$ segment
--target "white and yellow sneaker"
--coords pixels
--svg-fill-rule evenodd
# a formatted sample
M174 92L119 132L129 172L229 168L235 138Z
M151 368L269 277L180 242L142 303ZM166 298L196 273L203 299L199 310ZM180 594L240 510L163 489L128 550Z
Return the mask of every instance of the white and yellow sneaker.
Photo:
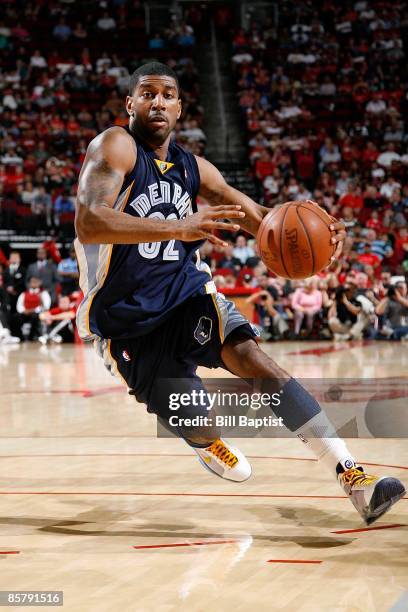
M248 461L242 452L238 448L231 446L227 441L220 439L216 439L209 447L203 448L193 447L197 454L202 465L211 472L225 479L240 482L247 480L251 475L251 467Z
M350 469L343 471L338 474L338 479L346 494L350 496L351 501L367 525L370 525L384 514L398 501L403 497L406 492L403 484L398 479L391 477L379 477L366 474L362 466L355 466Z

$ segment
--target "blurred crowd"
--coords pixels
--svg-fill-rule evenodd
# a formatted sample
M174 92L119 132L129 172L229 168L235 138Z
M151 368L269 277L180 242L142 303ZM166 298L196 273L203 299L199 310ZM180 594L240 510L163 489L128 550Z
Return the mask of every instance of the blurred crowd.
M184 112L174 131L177 140L196 154L202 153L206 138L202 128L202 109L198 103L199 93L197 73L191 56L195 43L194 28L174 15L165 31L154 32L148 40L146 35L144 6L140 0L115 0L111 2L87 2L85 11L80 1L43 2L16 1L3 3L0 26L0 227L38 235L52 228L69 240L73 235L74 200L77 178L89 141L99 132L113 125L126 126L128 119L124 106L129 74L142 62L155 58L167 62L177 73L181 83Z
M72 342L75 338L75 321L76 310L83 296L79 288L79 271L73 245L65 258L62 257L54 241L47 241L37 250L36 260L25 267L22 262L21 253L15 250L10 252L8 260L3 260L0 264L0 344L17 344L24 340L37 341L43 344L52 343Z
M403 3L387 1L334 3L330 0L299 3L287 0L279 3L279 24L277 28L272 17L261 22L253 14L247 30L237 30L233 36L232 66L236 76L238 100L247 130L249 159L260 188L262 204L270 206L287 201L313 199L334 216L344 219L348 235L341 261L320 278L299 284L268 278L268 289L273 288L271 300L265 292L259 298L251 297L261 313L260 318L275 321L270 333L302 335L321 334L339 339L368 337L400 339L408 334L406 279L408 272L408 141L405 123L408 109L407 86L407 65L403 41L408 26L407 11ZM239 273L235 279L222 277L221 284L241 282ZM263 288L256 273L248 282ZM291 319L290 330L285 329Z
M364 240L357 251L353 251L317 275L304 281L287 280L273 275L260 259L255 239L247 239L245 235L240 234L224 248L205 243L200 250L201 262L210 268L218 290L228 296L245 298L245 309L253 323L257 325L263 340L306 339L358 340L363 339L408 340L408 307L407 276L394 274L386 267L368 265L364 263L366 246Z
M380 221L387 210L387 227L399 227L406 224L406 208L408 195L407 170L408 163L407 140L404 119L407 115L407 64L402 40L408 24L403 4L387 1L334 3L329 0L298 3L287 0L279 4L279 28L274 29L272 21L260 24L254 18L248 31L239 30L233 38L232 64L236 75L239 102L247 129L249 154L266 205L289 200L313 198L335 214L340 214L344 206L349 206L365 222L372 210L379 211Z
M258 21L254 12L247 30L232 29L232 66L237 82L237 97L247 131L249 159L261 193L260 202L269 207L285 201L313 198L331 214L345 221L348 233L342 259L317 277L303 282L286 281L270 274L260 260L255 242L242 233L225 235L230 245L222 250L205 243L201 250L202 261L210 266L218 289L230 295L243 295L264 340L288 338L368 338L404 339L407 335L408 216L407 139L404 121L407 115L407 67L403 43L408 21L402 2L360 0L336 4L331 0L281 1L278 15ZM232 12L220 6L212 13L193 3L182 11L171 4L167 28L146 35L144 4L139 0L90 1L86 8L77 0L45 2L18 0L4 3L0 28L0 227L40 235L48 232L69 241L73 236L75 185L89 140L111 125L127 125L124 103L129 75L142 61L155 58L172 66L180 78L184 111L173 136L194 154L202 154L206 143L197 72L192 58L196 45L208 39L210 14L223 37L231 32ZM0 254L0 338L10 343L25 339L57 342L74 336L72 323L78 298L78 272L73 252L62 260L52 240L37 252L37 260L24 269L19 252Z

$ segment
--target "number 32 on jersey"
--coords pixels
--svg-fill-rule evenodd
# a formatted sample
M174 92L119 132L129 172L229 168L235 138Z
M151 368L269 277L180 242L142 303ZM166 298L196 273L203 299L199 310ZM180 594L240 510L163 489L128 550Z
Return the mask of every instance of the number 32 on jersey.
M138 248L139 254L144 258L149 259L153 259L157 257L159 253L161 245L161 242L153 242L151 243L139 243ZM171 239L167 244L163 252L163 261L175 261L179 260L179 251L174 248L175 240ZM162 220L178 220L176 213L171 213L166 218L162 212L153 212L148 218L154 218Z

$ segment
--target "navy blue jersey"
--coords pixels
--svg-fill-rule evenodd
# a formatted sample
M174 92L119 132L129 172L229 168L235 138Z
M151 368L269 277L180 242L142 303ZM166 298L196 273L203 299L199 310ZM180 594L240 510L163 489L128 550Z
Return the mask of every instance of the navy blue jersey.
M98 337L116 339L137 337L147 334L170 317L175 308L196 293L212 293L215 289L208 273L198 269L198 248L203 241L187 242L176 240L161 242L124 245L94 244L82 244L77 238L75 244L80 270L80 285L85 296L78 310L77 321L80 336L85 339ZM175 143L170 144L166 161L156 159L153 150L137 142L137 160L133 169L125 179L115 204L115 209L136 217L147 217L165 220L181 219L196 212L196 199L200 183L198 166L194 156Z

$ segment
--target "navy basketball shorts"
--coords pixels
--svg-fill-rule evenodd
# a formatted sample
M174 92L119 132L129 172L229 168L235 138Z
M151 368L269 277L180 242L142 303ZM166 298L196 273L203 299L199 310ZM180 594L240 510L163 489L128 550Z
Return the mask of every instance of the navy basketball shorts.
M165 421L174 413L169 410L169 394L174 392L181 393L190 393L194 388L198 391L204 388L201 380L196 373L197 366L204 366L210 368L225 367L221 358L221 349L226 338L239 330L240 334L249 338L254 338L258 335L256 330L236 308L234 304L219 293L192 296L176 309L170 318L147 335L135 338L116 340L95 339L95 347L111 374L120 377L127 386L130 393L135 395L138 401L146 404L149 412L155 413ZM206 406L187 406L180 415L190 417L208 414Z

